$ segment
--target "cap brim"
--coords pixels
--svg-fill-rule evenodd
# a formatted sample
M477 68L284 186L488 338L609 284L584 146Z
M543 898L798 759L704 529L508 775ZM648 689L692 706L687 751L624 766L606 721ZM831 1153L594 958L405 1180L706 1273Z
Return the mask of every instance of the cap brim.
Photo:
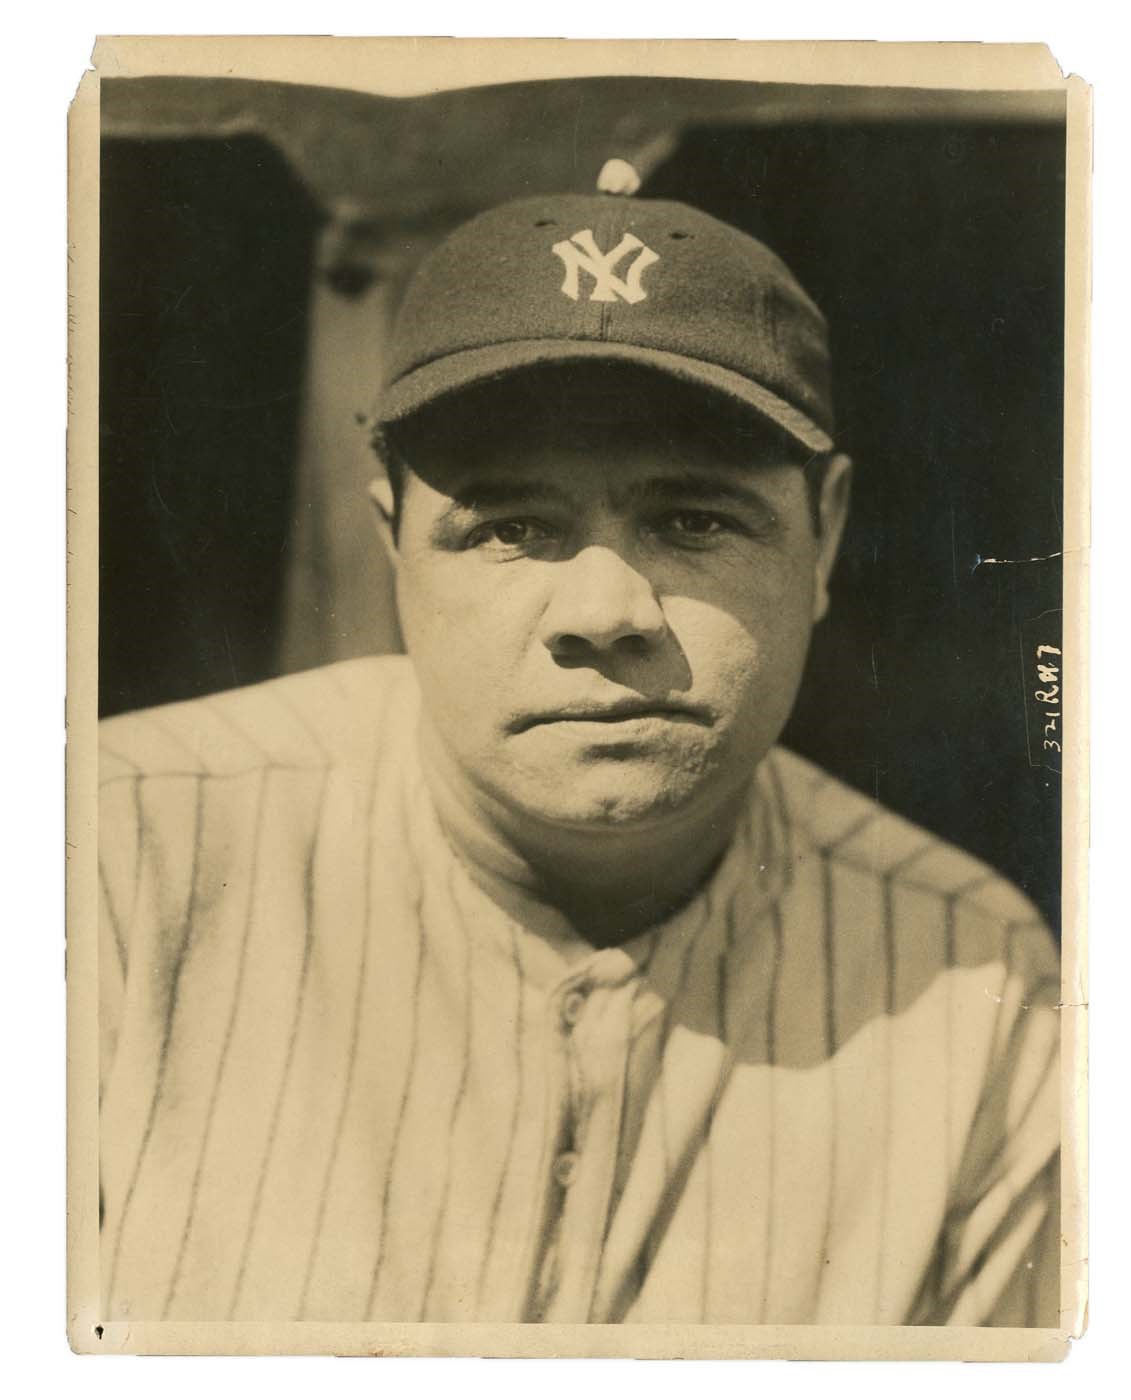
M511 342L456 352L412 370L384 391L376 416L378 427L405 419L433 401L468 388L537 366L585 361L626 362L653 368L676 379L728 397L750 408L773 423L810 452L824 453L834 446L830 436L803 413L760 384L725 367L662 350L608 341L572 340L533 340Z

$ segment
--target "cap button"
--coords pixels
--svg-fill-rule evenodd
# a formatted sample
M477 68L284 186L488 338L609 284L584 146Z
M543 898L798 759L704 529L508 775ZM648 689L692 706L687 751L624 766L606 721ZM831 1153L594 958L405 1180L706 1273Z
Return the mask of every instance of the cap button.
M641 185L641 177L635 168L628 162L619 158L613 158L606 161L602 167L597 180L597 192L626 196L631 196L637 193Z

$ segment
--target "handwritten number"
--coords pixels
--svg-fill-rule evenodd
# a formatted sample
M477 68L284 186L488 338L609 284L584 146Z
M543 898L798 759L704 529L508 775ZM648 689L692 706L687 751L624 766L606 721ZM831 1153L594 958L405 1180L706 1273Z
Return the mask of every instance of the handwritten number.
M1042 656L1062 656L1061 648L1048 644L1043 644L1036 647L1036 669L1038 682L1046 688L1031 692L1040 704L1059 706L1054 709L1044 710L1044 716L1049 722L1043 726L1043 735L1056 734L1061 716L1059 705L1060 686L1059 681L1060 668L1055 664L1041 661ZM1046 737L1042 741L1044 750L1058 753L1062 751L1060 742Z

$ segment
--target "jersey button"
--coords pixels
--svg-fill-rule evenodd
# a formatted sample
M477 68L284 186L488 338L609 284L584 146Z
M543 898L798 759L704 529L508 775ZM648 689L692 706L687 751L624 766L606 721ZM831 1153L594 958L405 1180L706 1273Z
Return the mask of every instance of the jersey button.
M553 1165L553 1175L558 1184L563 1188L569 1188L576 1179L579 1163L579 1154L573 1151L565 1151L557 1156Z
M577 986L570 989L563 998L561 1008L561 1018L566 1028L573 1028L579 1020L587 1000L589 988L584 986Z

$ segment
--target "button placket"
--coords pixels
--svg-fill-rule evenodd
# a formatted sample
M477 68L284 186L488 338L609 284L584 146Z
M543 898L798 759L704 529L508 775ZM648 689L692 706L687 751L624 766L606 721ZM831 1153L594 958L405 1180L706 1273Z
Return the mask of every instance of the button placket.
M553 1158L549 1162L550 1189L559 1204L560 1215L556 1241L555 1287L542 1298L541 1321L580 1322L588 1318L599 1267L615 1168L627 1061L630 990L620 978L610 987L599 969L588 968L569 977L558 989L551 1014L557 1019L558 1040L567 1068L569 1096Z
M574 1150L567 1150L560 1153L556 1158L553 1165L553 1175L558 1185L564 1189L571 1187L576 1179L579 1166L579 1153Z
M562 1032L566 1039L566 1051L569 1068L569 1097L566 1120L567 1130L562 1149L554 1159L552 1170L554 1180L561 1191L567 1191L576 1182L580 1168L579 1138L590 1108L590 1094L580 1057L578 1044L572 1035L585 1011L594 984L588 977L568 983L559 1001L559 1018Z
M572 1030L577 1024L583 1013L592 989L591 983L581 982L568 987L561 999L560 1015L563 1026L567 1032Z

